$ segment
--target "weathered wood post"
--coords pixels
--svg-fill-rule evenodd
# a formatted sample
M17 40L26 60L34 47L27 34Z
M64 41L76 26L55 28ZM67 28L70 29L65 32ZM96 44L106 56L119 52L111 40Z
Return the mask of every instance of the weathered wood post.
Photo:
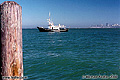
M12 76L23 77L23 62L22 45L22 7L20 5L13 1L6 1L1 4L0 5L0 27L1 41L0 39L1 51L0 56L1 60L0 60L2 63L0 67L1 73L1 77L7 76L10 77ZM12 79L10 78L9 80L14 80ZM9 79L5 79L3 80L7 80ZM21 80L23 79L18 79ZM13 79L15 80L17 79Z

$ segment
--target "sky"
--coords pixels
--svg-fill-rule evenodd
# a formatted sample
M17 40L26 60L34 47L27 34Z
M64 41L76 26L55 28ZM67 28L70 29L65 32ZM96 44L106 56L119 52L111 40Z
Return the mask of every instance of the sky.
M22 5L22 27L25 28L36 28L37 26L42 27L47 27L48 23L47 20L49 17L49 11L51 14L51 18L55 25L56 24L62 24L66 25L66 27L76 28L76 27L80 28L84 28L89 27L92 25L103 24L105 25L106 23L113 24L117 23L120 24L120 0L10 0L8 1L13 1L17 2L21 7ZM0 4L4 2L5 0L0 0Z

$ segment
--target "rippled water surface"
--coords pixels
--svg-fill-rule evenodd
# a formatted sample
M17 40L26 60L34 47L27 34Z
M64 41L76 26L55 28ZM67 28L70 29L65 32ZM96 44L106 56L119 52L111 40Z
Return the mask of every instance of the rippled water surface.
M71 29L67 32L40 32L36 29L23 29L23 50L24 70L24 76L28 76L28 80L82 80L82 75L113 75L111 74L120 76L120 29ZM120 78L116 79L120 80Z

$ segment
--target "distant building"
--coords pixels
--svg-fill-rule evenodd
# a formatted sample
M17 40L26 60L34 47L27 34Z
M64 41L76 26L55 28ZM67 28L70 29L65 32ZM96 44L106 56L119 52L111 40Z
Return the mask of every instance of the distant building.
M120 28L120 25L118 24L114 24L113 23L112 28Z
M106 23L106 26L109 27L109 25L110 24Z

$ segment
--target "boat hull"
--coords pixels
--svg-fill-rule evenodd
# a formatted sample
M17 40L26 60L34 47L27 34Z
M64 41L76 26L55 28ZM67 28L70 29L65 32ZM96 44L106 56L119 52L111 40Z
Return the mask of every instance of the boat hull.
M38 28L40 32L68 32L68 29L64 29L56 30L52 29L54 30L51 29L39 27L36 28Z

